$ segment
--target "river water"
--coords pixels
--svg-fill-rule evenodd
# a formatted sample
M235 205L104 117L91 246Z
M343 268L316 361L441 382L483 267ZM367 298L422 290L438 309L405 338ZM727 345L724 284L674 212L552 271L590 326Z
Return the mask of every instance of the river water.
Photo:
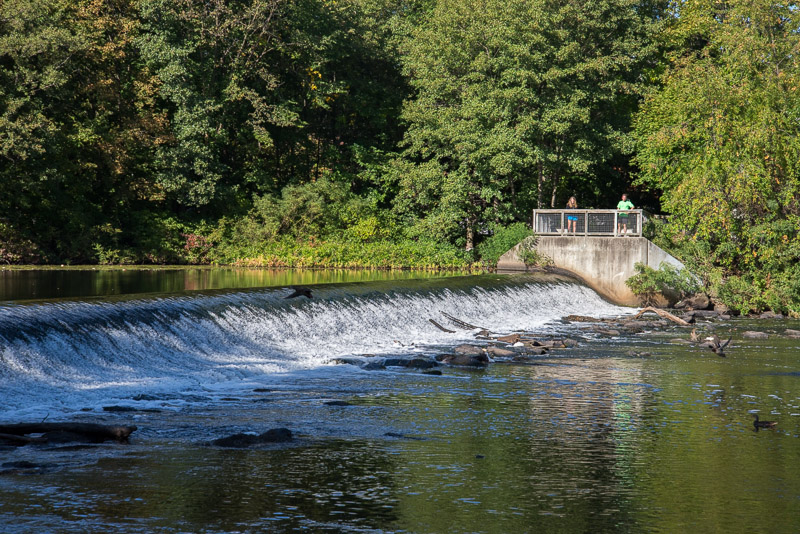
M0 448L0 532L253 533L257 532L494 533L523 532L797 532L800 506L800 341L782 335L787 328L800 329L797 320L701 322L698 332L734 336L726 358L675 339L690 335L678 327L612 337L560 319L569 314L616 317L637 311L610 305L589 289L561 276L485 276L315 284L312 298L285 299L291 290L277 287L51 300L7 302L0 307L0 422L79 421L138 426L129 443L82 447ZM446 321L445 313L500 334L523 331L543 337L578 338L578 347L556 350L525 364L491 363L485 371L443 367L441 377L395 367L374 371L333 363L339 357L383 358L438 354L475 339L476 331L458 329ZM293 430L294 442L240 450L208 446L210 440L240 432L261 432L278 426ZM779 423L775 430L754 431L752 412ZM765 339L744 338L746 329L767 332ZM455 334L435 329L429 318L454 328Z

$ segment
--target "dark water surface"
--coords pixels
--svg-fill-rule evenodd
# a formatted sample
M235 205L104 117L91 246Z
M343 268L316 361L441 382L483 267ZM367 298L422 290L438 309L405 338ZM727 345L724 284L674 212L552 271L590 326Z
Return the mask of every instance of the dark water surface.
M66 268L0 269L0 301L88 297L150 293L175 293L187 291L304 285L327 283L334 283L416 279L458 275L464 273L452 272L431 272L391 270L319 270L238 268L218 267L136 267L102 268L87 266Z
M783 337L786 328L800 329L798 320L751 321L746 319L701 323L698 332L734 336L726 359L703 348L673 341L690 335L679 327L619 337L603 337L578 324L563 324L557 317L581 309L587 314L615 311L582 286L557 279L510 278L508 282L477 276L470 287L464 279L420 285L409 281L404 291L383 297L370 292L385 285L356 285L347 290L321 290L321 301L292 303L273 323L271 293L233 294L224 300L160 301L135 310L126 303L130 325L91 323L82 307L32 308L82 321L76 336L41 323L15 336L0 330L2 361L12 362L12 353L26 353L27 371L14 364L0 369L0 386L26 402L0 398L0 419L19 419L79 420L139 426L128 445L103 444L87 449L0 449L0 463L30 461L40 467L0 469L0 532L55 532L204 533L267 532L486 533L569 532L798 532L800 509L800 340ZM279 344L275 354L321 354L338 347L357 356L373 345L379 354L403 353L418 338L415 353L435 353L473 336L473 332L428 334L426 324L441 309L496 331L512 331L515 323L542 336L573 336L581 341L577 348L557 350L526 365L495 363L480 371L444 367L440 377L392 367L380 372L327 363L277 369L250 367L239 360L240 347L210 351L208 338L184 326L175 327L185 345L168 351L151 343L156 334L138 324L144 313L189 318L213 332L219 344L231 343L216 328L251 317L252 339L274 349L272 330L281 324L301 338L296 344ZM49 365L69 344L97 352L94 330L144 339L137 365L151 375L168 373L147 356L199 373L195 387L170 376L171 388L149 387L145 381L115 390L125 373L114 369L93 372L88 363ZM209 440L243 431L261 432L273 427L290 427L297 439L290 444L240 450L207 446ZM40 395L13 388L12 380L58 381L69 393ZM752 412L779 423L775 430L753 431ZM92 365L112 368L131 364L110 355L104 363L93 355ZM103 413L103 403L138 407L138 412ZM21 307L13 306L0 319L0 327L17 317ZM746 329L768 332L767 339L744 339ZM193 368L203 365L197 354L216 362L213 372ZM383 336L398 338L394 349L376 342ZM213 308L216 324L194 308ZM130 338L123 346L135 354L139 346ZM296 315L310 325L306 331L293 322ZM48 342L33 340L49 327ZM332 399L350 402L348 406L327 405ZM237 364L234 381L224 372ZM250 315L230 316L243 307ZM257 309L256 296L267 302Z

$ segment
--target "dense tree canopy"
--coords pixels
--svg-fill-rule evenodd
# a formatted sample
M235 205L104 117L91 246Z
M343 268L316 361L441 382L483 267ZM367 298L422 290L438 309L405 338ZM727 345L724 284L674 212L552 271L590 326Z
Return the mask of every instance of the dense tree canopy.
M796 6L754 0L686 2L670 36L676 46L663 78L664 86L651 93L637 119L638 150L635 159L641 166L641 181L663 192L663 208L672 215L666 234L683 247L685 259L693 263L723 293L736 294L735 303L744 310L754 307L789 308L792 301L800 301L800 133L800 33L800 18Z
M642 71L653 57L655 20L633 0L600 0L592 2L572 2L545 0L440 0L429 17L417 28L412 30L402 49L405 71L415 91L402 113L409 126L405 138L407 162L402 171L401 194L425 219L425 227L450 234L465 226L468 246L472 245L473 230L481 223L525 218L531 207L553 206L568 177L589 181L618 152L642 87Z
M800 207L798 203L798 5L761 0L181 0L5 0L0 3L0 262L244 262L274 265L464 266L482 258L483 251L503 248L500 230L528 222L532 207L558 206L575 193L581 207L610 207L621 191L634 192L634 202L670 216L654 237L691 266L720 298L741 309L800 310Z

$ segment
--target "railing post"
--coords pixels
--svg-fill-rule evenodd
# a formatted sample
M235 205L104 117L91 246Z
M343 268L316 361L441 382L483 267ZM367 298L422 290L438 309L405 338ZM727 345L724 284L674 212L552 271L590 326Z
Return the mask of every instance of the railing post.
M588 230L589 224L588 215L589 217L588 211L584 211L584 222L583 220L584 226L584 237L588 237Z

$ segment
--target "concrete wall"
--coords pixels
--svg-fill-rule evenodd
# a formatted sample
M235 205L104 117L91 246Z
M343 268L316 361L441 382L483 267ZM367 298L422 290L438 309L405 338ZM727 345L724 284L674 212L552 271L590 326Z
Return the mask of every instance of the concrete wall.
M645 238L637 237L602 237L540 236L536 247L538 252L551 258L556 268L566 271L582 280L605 298L620 305L639 306L639 300L625 284L626 280L635 274L634 264L640 262L657 270L662 261L679 268L684 268L682 263ZM527 271L526 265L518 258L518 244L499 259L497 267L499 272L512 272Z

